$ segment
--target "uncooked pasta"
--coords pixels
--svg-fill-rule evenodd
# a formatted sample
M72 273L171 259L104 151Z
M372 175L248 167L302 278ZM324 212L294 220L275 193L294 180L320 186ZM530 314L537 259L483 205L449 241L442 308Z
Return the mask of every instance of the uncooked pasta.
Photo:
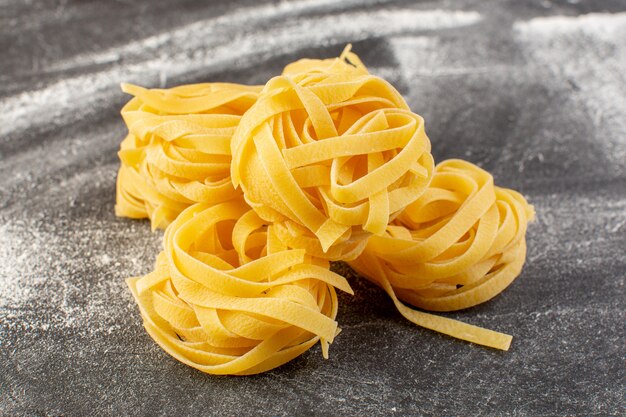
M287 75L276 77L267 83L257 101L244 115L233 138L231 146L233 157L231 175L234 185L242 188L246 200L262 218L278 225L281 237L289 246L305 248L309 254L333 260L348 260L357 256L370 235L382 234L390 220L423 193L431 179L434 165L422 118L409 110L401 95L386 81L341 61L304 61L287 68ZM303 71L307 63L312 65L312 72Z
M492 175L472 164L459 160L447 160L438 165L432 182L424 194L401 213L388 227L384 235L370 238L364 252L350 265L362 275L367 277L387 291L402 314L417 324L459 338L505 350L509 347L511 337L444 318L408 309L398 299L426 310L449 311L467 308L489 300L506 288L520 273L525 260L526 250L525 234L528 221L533 220L534 210L521 195L515 191L494 186Z
M260 373L290 361L319 342L324 357L338 332L336 288L352 294L346 279L330 271L330 261L347 261L358 273L385 289L402 315L417 325L471 342L507 351L512 337L418 309L441 312L465 309L486 301L503 291L520 273L526 257L526 224L534 218L534 209L518 192L496 186L489 172L462 160L446 160L435 167L422 117L412 112L398 91L386 81L371 74L348 46L338 59L303 59L287 65L282 73L260 88L228 84L195 84L166 89L148 89L124 83L124 91L135 96L121 111L130 133L121 144L116 213L123 217L150 218L153 228L165 228L163 253L159 254L153 272L127 281L140 309L147 332L169 355L205 373L241 375Z
M335 319L337 312L336 288L352 293L346 279L328 270L328 262L311 258L301 249L289 249L273 235L272 226L267 226L242 200L236 200L215 205L196 204L183 211L167 229L164 239L164 251L159 255L154 272L140 278L129 278L128 283L140 308L146 330L163 349L178 360L206 373L243 375L263 372L287 362L320 342L324 356L328 358L328 346L339 331Z
M123 83L122 89L135 97L122 109L122 115L130 132L122 143L119 155L122 162L117 181L117 193L116 214L123 217L140 218L150 217L153 228L164 228L184 209L195 202L216 203L228 200L241 194L233 188L230 178L230 140L244 112L255 102L260 87L254 87L220 83L209 83L180 86L170 89L147 89Z

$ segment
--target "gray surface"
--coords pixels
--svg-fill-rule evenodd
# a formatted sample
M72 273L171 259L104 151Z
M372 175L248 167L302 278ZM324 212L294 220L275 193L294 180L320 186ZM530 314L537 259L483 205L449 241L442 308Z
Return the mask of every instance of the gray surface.
M331 415L565 415L625 414L624 315L626 192L626 7L623 1L555 2L368 2L360 5L338 0L286 3L238 2L229 7L181 0L169 9L156 2L27 2L2 0L0 4L0 296L0 414L133 415L266 414ZM382 291L352 276L356 297L341 296L339 321L343 330L324 362L318 346L290 364L255 377L211 377L184 366L163 353L142 330L138 313L122 279L149 271L159 246L160 234L151 234L148 223L113 217L117 148L125 130L118 112L126 98L117 87L122 80L154 86L213 80L260 84L296 57L337 55L349 40L372 71L387 78L401 90L414 110L424 116L436 159L463 157L493 171L498 184L521 190L537 208L538 220L529 229L529 256L521 277L501 296L482 306L449 316L515 335L508 354L464 343L415 327L400 317Z

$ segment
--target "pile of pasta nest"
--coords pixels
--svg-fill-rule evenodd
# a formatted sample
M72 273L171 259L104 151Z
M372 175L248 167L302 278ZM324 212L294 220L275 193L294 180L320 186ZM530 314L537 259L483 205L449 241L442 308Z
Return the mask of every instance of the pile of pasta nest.
M423 311L454 311L477 305L499 294L520 274L526 255L526 225L533 217L533 209L518 192L495 186L491 174L463 160L447 160L435 165L422 117L412 112L394 86L369 72L348 46L339 58L323 60L303 59L288 65L281 75L260 86L213 83L185 85L169 89L148 89L124 83L123 90L134 97L121 110L129 132L121 144L116 207L117 216L150 219L153 228L165 229L162 252L157 257L153 273L126 280L139 307L146 331L162 349L178 360L205 373L243 375L268 371L298 356L319 342L325 359L330 345L338 334L336 289L353 294L345 278L329 270L330 261L342 261L386 291L401 314L416 325L471 342L507 351L512 337Z

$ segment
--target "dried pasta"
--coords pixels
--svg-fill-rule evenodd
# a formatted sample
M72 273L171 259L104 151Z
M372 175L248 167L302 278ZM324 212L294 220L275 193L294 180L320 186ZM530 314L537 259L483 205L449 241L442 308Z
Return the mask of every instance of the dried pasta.
M310 257L301 249L289 249L273 234L272 226L267 226L242 200L235 200L215 205L198 203L184 210L166 230L164 238L164 251L159 255L154 272L140 278L129 278L127 282L140 308L146 330L163 349L179 361L206 373L244 375L263 372L290 361L320 341L324 356L328 357L328 346L339 331L335 319L337 312L336 288L352 293L346 279L330 271L328 262Z
M357 271L382 287L391 297L401 313L416 324L462 339L505 350L510 346L511 337L449 319L413 310L403 305L400 300L426 310L449 311L467 308L489 300L507 287L519 274L524 263L526 252L525 236L527 224L534 216L533 209L518 192L494 186L492 175L472 164L459 160L448 160L437 165L432 182L423 195L409 206L388 226L384 235L370 238L364 252L350 264Z
M447 160L435 166L422 117L412 112L393 86L370 73L348 46L338 59L302 59L286 66L282 74L261 87L218 83L195 84L166 89L148 89L123 83L122 90L134 96L121 111L129 132L121 145L116 208L117 216L150 219L153 228L167 228L153 273L127 280L149 334L170 356L205 373L245 375L268 371L295 358L319 342L324 358L339 329L337 319L337 289L353 294L347 280L329 270L329 261L347 261L358 273L385 289L402 315L417 325L468 341L507 351L511 336L410 308L407 304L429 311L455 311L485 302L504 290L520 273L526 257L526 224L534 218L534 209L518 192L495 186L491 174L463 160Z
M275 224L277 232L287 245L304 249L312 255L332 260L353 260L363 248L368 236L384 233L388 221L423 193L431 179L434 167L423 119L409 110L403 98L389 83L368 73L356 56L346 51L340 60L301 60L287 67L284 75L274 78L267 83L257 101L244 115L233 137L231 148L233 157L231 175L234 185L242 188L246 200L262 218Z
M148 89L128 84L121 85L124 91L134 96L122 110L122 115L130 132L122 143L119 155L122 163L118 174L116 212L118 216L136 218L150 218L153 228L165 228L184 209L195 202L214 203L226 201L241 194L233 188L230 178L230 140L243 114L256 100L260 87L221 83L206 83L181 86L169 89Z

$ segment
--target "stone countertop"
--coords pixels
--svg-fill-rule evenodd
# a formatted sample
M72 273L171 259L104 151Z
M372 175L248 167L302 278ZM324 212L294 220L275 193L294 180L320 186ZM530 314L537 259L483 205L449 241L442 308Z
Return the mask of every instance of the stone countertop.
M20 2L0 1L0 342L0 415L573 415L623 415L625 390L626 162L626 4L622 1L377 1L213 2L195 0L114 2L80 1ZM459 156L492 171L497 184L519 190L535 205L538 215L528 232L529 255L523 273L504 293L484 305L446 316L515 335L511 350L505 353L468 344L417 327L402 318L382 290L351 274L355 297L341 295L338 320L343 330L330 349L330 360L323 360L319 346L279 369L252 377L216 377L200 373L167 356L147 335L123 278L149 272L160 245L161 233L151 233L148 222L116 218L113 212L118 145L126 131L118 112L127 98L118 87L124 81L154 87L205 81L263 83L297 57L336 57L348 41L373 73L385 77L403 93L413 110L424 116L436 161Z

